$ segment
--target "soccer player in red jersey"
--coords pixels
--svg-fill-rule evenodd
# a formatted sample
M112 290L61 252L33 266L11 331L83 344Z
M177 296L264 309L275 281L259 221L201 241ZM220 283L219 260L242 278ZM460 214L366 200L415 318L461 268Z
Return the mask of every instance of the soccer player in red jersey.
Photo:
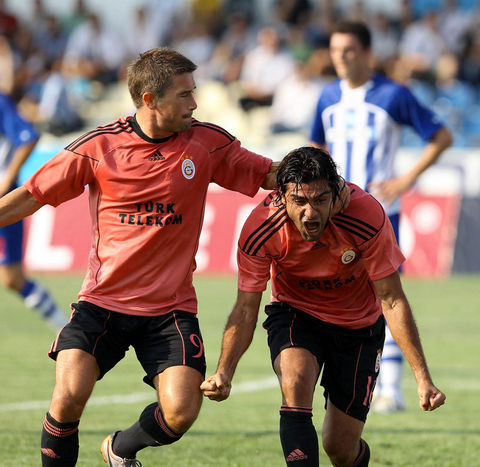
M280 164L277 174L278 191L272 193L254 209L243 227L238 246L238 298L225 328L221 354L216 373L208 378L201 386L205 396L218 401L226 399L230 394L232 378L239 360L250 344L256 326L262 294L271 276L272 280L271 302L265 309L267 317L263 325L267 332L273 368L279 379L282 395L282 405L280 409L280 436L286 465L319 466L318 439L312 420L312 408L315 386L322 370L321 384L325 390L326 410L322 431L323 448L335 466L368 466L370 454L368 445L361 437L378 373L385 334L384 315L395 338L404 352L415 375L421 408L426 411L435 409L444 403L445 395L433 384L423 352L417 328L397 271L404 258L396 242L392 227L381 205L370 195L355 185L349 184L351 192L350 203L343 213L332 215L332 206L337 198L340 180L335 163L324 149L306 147L292 151Z
M192 278L209 183L213 182L252 197L260 187L275 188L275 167L271 160L242 148L238 140L219 126L194 120L191 113L196 109L194 71L197 66L181 54L161 47L144 53L129 66L127 82L132 99L137 109L136 114L99 127L81 136L44 165L23 185L0 199L0 226L15 222L33 213L45 204L56 206L81 194L88 185L92 226L88 269L69 323L59 334L51 347L49 355L56 360L56 381L50 406L43 425L41 449L43 467L75 466L78 456L78 430L79 420L96 382L122 359L129 346L133 346L145 372L145 382L157 390L158 401L147 406L132 427L108 435L101 447L105 462L114 467L140 465L135 453L144 447L170 444L180 439L197 417L202 401L200 385L205 376L205 358L202 338L196 317L197 303Z

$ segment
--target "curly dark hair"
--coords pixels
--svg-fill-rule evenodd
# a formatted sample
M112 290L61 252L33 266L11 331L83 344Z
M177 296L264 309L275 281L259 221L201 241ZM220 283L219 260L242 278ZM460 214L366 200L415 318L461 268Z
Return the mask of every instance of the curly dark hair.
M331 191L333 204L339 198L340 192L346 182L338 173L337 166L327 151L323 149L306 146L292 150L287 154L278 167L276 178L279 195L276 200L277 203L281 203L282 195L285 195L288 183L293 183L297 185L304 184L308 184L318 181L326 181Z

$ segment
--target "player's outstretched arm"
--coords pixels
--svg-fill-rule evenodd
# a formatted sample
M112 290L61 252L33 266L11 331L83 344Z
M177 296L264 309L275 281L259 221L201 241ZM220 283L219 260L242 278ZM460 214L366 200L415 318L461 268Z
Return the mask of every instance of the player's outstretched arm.
M0 199L0 228L18 221L36 212L43 204L38 201L27 189L22 186L8 193Z
M228 319L223 337L221 355L217 367L216 373L205 380L200 387L206 397L212 400L221 401L229 397L231 389L231 383L235 370L240 359L243 354L248 348L252 340L256 325L262 293L258 292L251 293L239 290L236 303Z
M430 411L439 407L444 404L446 398L445 394L434 385L430 375L422 347L417 327L409 304L402 287L399 274L396 272L381 280L374 281L375 286L382 303L383 313L393 337L406 357L415 376L417 384L417 390L419 397L419 404L423 411Z

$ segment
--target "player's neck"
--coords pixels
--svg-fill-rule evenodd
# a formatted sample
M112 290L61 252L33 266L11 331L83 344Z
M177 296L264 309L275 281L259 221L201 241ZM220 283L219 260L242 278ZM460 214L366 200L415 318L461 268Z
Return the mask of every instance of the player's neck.
M364 72L354 76L351 76L345 77L345 81L348 87L352 89L358 88L364 85L372 78L372 74L370 70Z
M136 120L141 129L145 135L152 139L161 139L170 137L174 133L169 130L163 130L157 123L153 113L146 111L143 109L137 109Z

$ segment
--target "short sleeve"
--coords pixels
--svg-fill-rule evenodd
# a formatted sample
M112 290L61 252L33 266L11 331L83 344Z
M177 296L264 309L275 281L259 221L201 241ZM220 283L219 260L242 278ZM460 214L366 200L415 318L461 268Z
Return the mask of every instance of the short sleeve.
M360 248L362 256L362 260L369 275L372 281L382 279L397 271L398 269L405 260L405 258L400 249L396 240L392 226L387 216L385 216L385 221L382 227L377 234L370 240L364 243Z
M393 101L395 105L392 114L393 119L399 123L411 126L424 141L429 141L441 127L445 126L434 113L428 108L424 106L419 102L408 88L401 86L397 89L399 94Z
M270 278L270 271L271 259L267 257L252 256L246 253L239 247L237 252L238 274L238 289L247 292L261 292L265 291L268 282Z
M41 167L24 183L24 187L40 202L51 205L55 207L62 203L78 196L84 191L86 185L92 182L94 178L94 170L99 161L89 157L80 155L67 150L63 150L51 159Z
M270 168L272 161L269 159L241 147L240 143L236 138L233 142L222 148L220 148L211 154L215 161L215 167L212 181L227 189L239 192L248 196L253 197L261 186Z

